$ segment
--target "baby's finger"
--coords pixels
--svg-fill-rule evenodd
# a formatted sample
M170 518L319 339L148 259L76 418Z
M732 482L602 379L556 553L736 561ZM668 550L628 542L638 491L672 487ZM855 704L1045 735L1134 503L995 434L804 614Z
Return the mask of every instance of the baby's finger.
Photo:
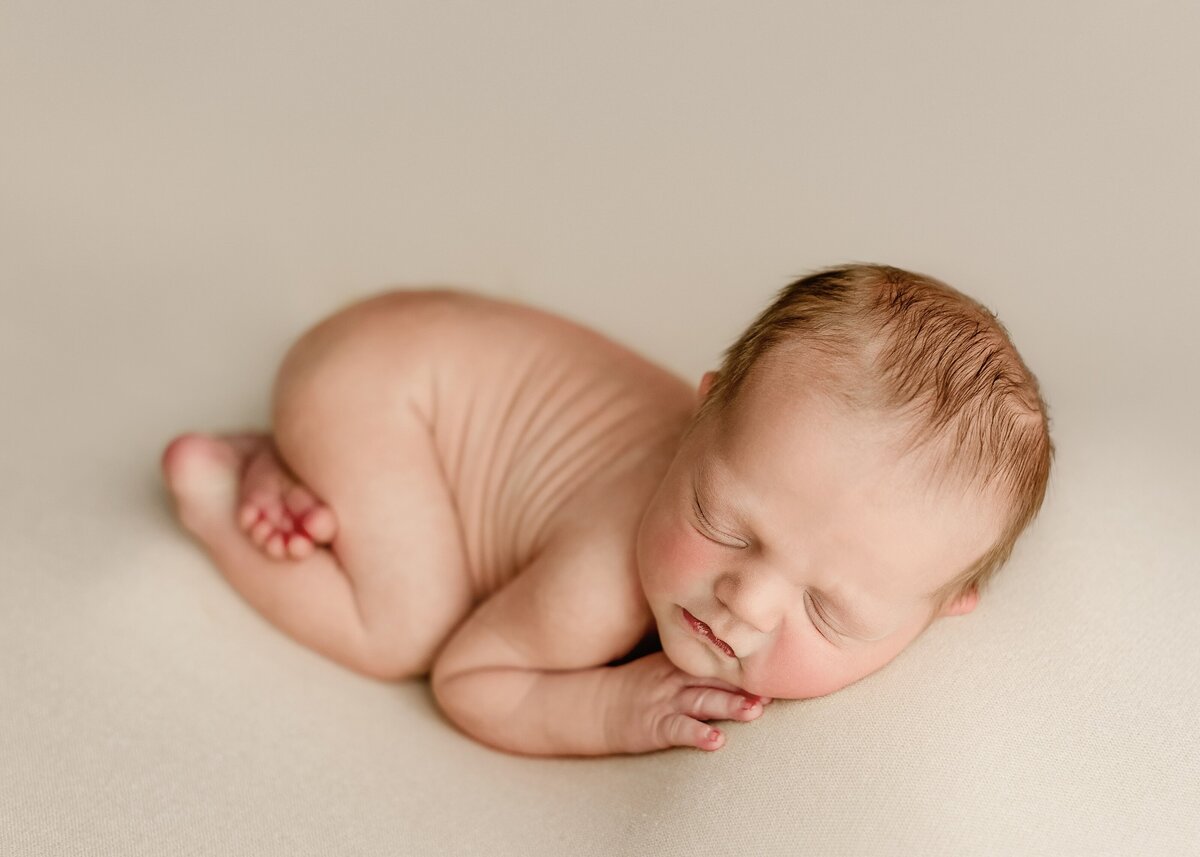
M748 697L741 693L733 693L713 688L698 687L683 689L676 697L677 711L699 720L722 719L751 720L761 715L764 709L755 697Z
M709 751L720 749L724 743L724 736L722 732L706 724L681 714L673 714L666 717L661 721L663 734L659 736L664 746L690 746Z
M709 687L723 690L735 693L742 693L746 692L739 687L730 683L714 677L699 677L684 674L684 685L691 687Z

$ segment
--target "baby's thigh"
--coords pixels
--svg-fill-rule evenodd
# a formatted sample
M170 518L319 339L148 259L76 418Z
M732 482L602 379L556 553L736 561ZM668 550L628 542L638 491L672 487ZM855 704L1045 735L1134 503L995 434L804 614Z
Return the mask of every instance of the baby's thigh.
M370 334L362 337L301 338L285 360L277 380L273 406L274 436L280 455L294 473L333 509L339 528L331 548L354 585L365 628L383 656L400 658L397 669L408 674L426 673L440 644L471 608L473 598L462 545L457 510L445 482L431 434L413 404L419 379L404 362L416 358L381 342L370 348Z

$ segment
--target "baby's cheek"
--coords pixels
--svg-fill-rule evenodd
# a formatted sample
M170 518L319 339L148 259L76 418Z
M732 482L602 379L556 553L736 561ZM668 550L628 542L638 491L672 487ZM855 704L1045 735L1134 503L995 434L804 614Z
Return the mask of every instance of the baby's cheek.
M706 541L692 530L675 530L670 533L664 543L664 559L676 576L685 579L693 578L701 574L709 562L709 551L706 546Z
M808 639L802 634L798 634L785 641L780 641L756 667L752 692L784 699L802 699L823 696L845 686L846 665L819 640Z
M700 539L691 537L690 533L674 527L664 527L656 536L652 546L650 558L653 566L654 578L667 587L674 587L692 581L701 576L709 561L708 552Z
M789 644L779 645L772 649L761 664L756 664L755 684L762 684L762 689L754 692L785 698L803 698L809 694L805 693L818 666L811 657L806 657L803 645L794 641Z

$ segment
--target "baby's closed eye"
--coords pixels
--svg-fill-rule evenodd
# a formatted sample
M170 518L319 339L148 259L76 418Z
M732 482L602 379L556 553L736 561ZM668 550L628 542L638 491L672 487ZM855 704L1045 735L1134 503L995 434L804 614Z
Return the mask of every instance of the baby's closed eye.
M698 496L694 496L694 511L702 526L700 533L720 545L727 547L740 549L749 546L746 542L725 532L711 522L700 503Z

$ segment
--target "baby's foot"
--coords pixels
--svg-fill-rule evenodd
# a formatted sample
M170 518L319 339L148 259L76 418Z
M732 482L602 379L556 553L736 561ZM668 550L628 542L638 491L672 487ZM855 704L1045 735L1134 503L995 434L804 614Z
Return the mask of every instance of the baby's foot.
M162 453L161 464L166 483L174 498L177 517L187 530L202 538L219 526L228 527L236 500L239 475L247 454L245 446L229 442L217 436L189 432L174 438Z
M253 542L269 556L276 559L302 559L312 554L317 546L329 544L337 533L337 523L331 509L323 503L310 491L296 481L279 458L268 434L254 435L229 435L225 439L240 444L248 453L241 479L240 496L237 513L238 524Z

